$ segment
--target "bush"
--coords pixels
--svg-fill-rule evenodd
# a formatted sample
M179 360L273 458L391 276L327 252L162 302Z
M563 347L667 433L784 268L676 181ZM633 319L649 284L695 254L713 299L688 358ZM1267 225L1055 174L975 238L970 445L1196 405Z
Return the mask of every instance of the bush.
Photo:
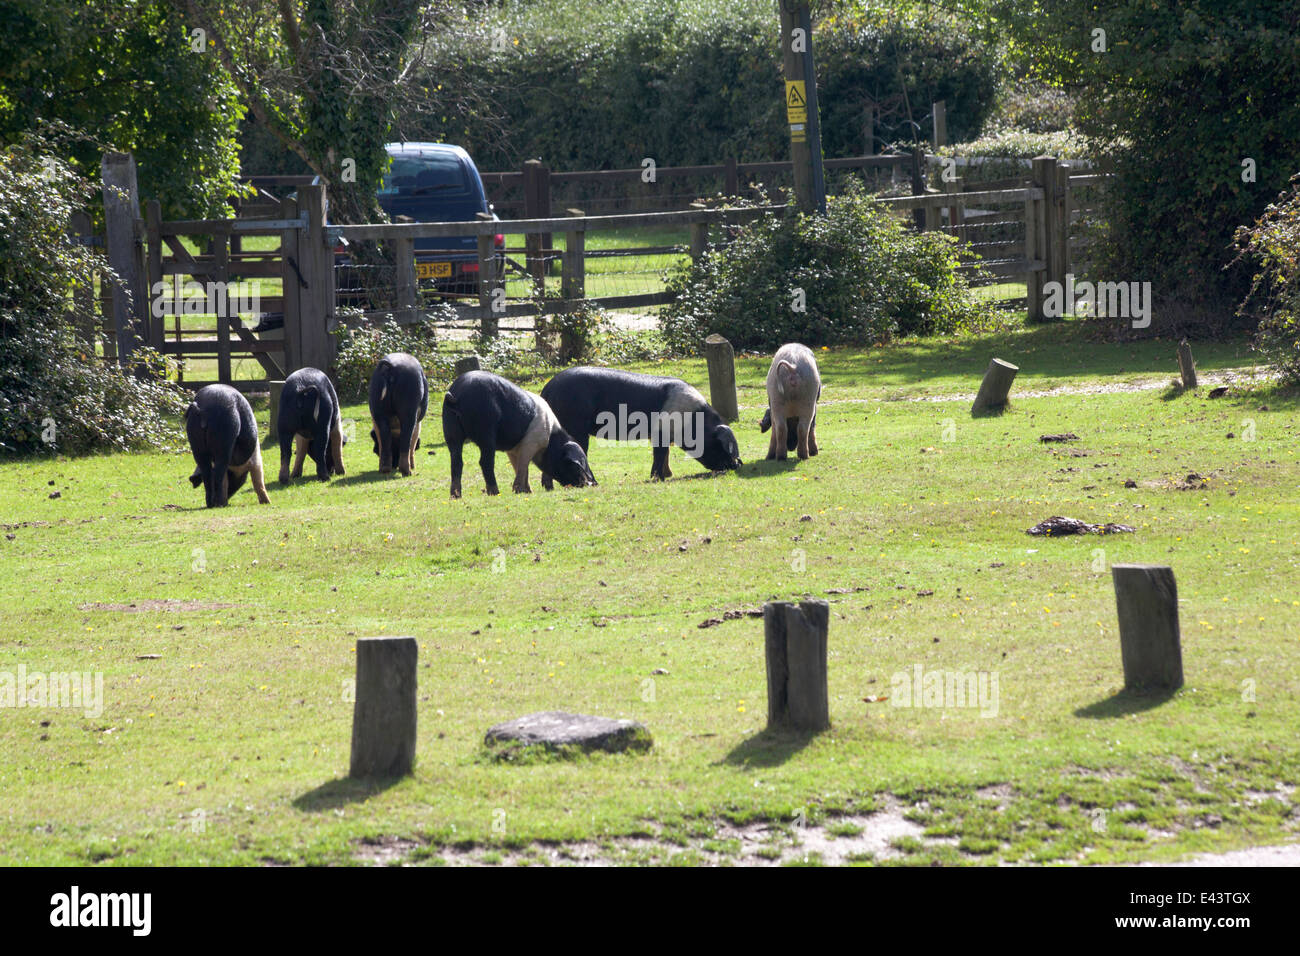
M669 0L656 6L633 0L548 0L503 6L468 18L461 27L431 38L426 69L409 82L432 88L464 61L481 64L479 93L496 105L496 115L457 116L436 122L420 116L398 117L397 126L407 138L438 139L466 146L481 169L515 169L523 158L540 157L557 169L634 167L650 156L660 165L714 164L733 154L742 161L764 161L788 156L776 12L770 0ZM861 154L866 146L863 118L870 103L880 104L884 138L897 138L907 128L907 102L920 123L933 100L946 99L951 136L974 136L993 104L999 58L996 47L973 35L961 18L928 5L836 4L829 15L816 18L814 30L825 154L830 157Z
M49 143L30 134L0 154L0 451L26 453L44 451L75 453L104 449L125 449L180 439L180 416L187 401L186 395L163 380L162 359L144 349L136 355L144 374L137 378L99 360L93 344L79 337L67 312L74 289L93 287L94 271L105 266L88 248L69 244L64 234L71 214L89 201L93 187L52 154Z
M1290 190L1272 204L1251 228L1241 227L1236 236L1241 258L1248 258L1258 266L1250 290L1239 311L1258 319L1257 347L1277 366L1284 382L1300 385L1300 173L1292 177Z
M1030 159L1040 155L1052 155L1064 160L1081 159L1090 161L1095 158L1091 147L1083 137L1070 131L1033 132L1025 129L1003 128L966 142L950 144L935 151L937 155L978 160L959 167L958 172L967 183L989 182L1018 176L1027 178L1030 174Z
M368 395L369 383L379 360L389 353L404 352L412 355L420 362L428 378L449 380L454 357L438 353L434 326L427 324L400 326L391 318L380 324L367 324L349 328L341 322L359 315L359 311L340 308L339 313L338 345L336 362L337 388L342 401L365 401Z
M967 279L959 270L957 241L941 233L917 233L878 206L860 188L829 200L827 216L770 214L750 224L728 245L714 248L670 278L669 288L679 296L660 316L668 345L681 352L695 352L708 334L718 332L739 348L769 351L788 341L799 341L810 346L875 344L900 335L956 332L987 327L995 321L991 310L971 297Z

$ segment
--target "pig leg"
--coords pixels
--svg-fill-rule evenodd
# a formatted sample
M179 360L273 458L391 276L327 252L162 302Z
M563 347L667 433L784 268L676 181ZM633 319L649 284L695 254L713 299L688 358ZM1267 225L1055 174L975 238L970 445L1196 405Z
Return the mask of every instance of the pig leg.
M416 420L408 451L408 467L410 473L414 473L416 460L415 456L415 452L419 443L422 421Z
M778 415L774 413L773 416L771 446L775 451L774 455L769 451L769 458L777 460L786 460L787 456L788 424L787 418L784 414Z
M769 441L769 448L766 457L767 460L777 460L779 447L778 444L778 430L772 426Z
M328 426L323 427L318 423L311 441L311 450L316 468L317 478L322 481L328 481L330 474L330 458L331 454L330 443L330 434Z
M522 448L518 447L507 454L515 473L512 489L515 493L531 493L528 470L530 462Z
M290 478L290 461L292 456L293 434L281 434L279 438L281 457L281 463L278 481L282 484L287 484Z
M666 444L653 448L651 480L665 480L672 475L669 463L669 456L670 446Z
M809 456L814 456L818 454L818 447L815 432L816 413L814 409L809 426L808 435L807 449Z
M389 474L392 470L393 452L391 431L387 421L381 426L378 421L372 418L375 441L378 445L379 459L379 470L381 474Z
M800 460L806 460L809 456L809 445L810 423L806 418L800 417L798 421L797 430L797 455Z
M459 499L462 493L461 482L463 467L463 444L461 440L448 436L447 443L451 468L451 498Z
M219 507L224 506L228 503L229 489L229 476L230 454L228 450L214 456L210 471L205 477L208 494L208 507Z
M295 459L291 475L294 479L301 478L302 474L303 463L308 451L309 440L301 434L294 435L295 445Z
M394 453L401 474L405 477L410 475L412 471L412 458L417 424L412 413L409 419L402 419Z
M489 443L480 447L480 466L486 485L485 492L490 495L498 495L499 491L495 477L494 469L495 455L495 446Z
M269 504L270 500L265 487L262 460L260 446L255 445L253 455L250 464L249 472L254 490L261 504Z
M335 474L342 475L346 474L341 456L342 442L342 434L339 420L337 416L332 423L330 434L331 456L331 466Z

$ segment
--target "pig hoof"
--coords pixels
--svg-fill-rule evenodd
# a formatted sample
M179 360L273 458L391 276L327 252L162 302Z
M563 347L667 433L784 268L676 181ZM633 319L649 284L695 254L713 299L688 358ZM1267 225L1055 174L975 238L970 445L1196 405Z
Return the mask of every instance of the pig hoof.
M499 489L494 486L490 486L485 489L485 493L492 496L495 496L499 494Z
M461 499L461 490L458 488L452 488L450 496L453 499Z

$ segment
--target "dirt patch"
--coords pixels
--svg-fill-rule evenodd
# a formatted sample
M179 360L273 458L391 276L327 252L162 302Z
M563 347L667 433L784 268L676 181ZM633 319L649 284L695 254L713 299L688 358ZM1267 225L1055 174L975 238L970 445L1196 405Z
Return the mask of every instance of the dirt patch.
M360 862L371 865L385 866L402 861L412 852L423 845L417 841L388 836L376 838L369 838L359 841L353 857Z
M164 599L148 599L127 604L107 603L92 603L79 605L77 609L85 611L106 611L126 613L157 612L185 612L215 610L220 610L241 607L237 604L186 600Z

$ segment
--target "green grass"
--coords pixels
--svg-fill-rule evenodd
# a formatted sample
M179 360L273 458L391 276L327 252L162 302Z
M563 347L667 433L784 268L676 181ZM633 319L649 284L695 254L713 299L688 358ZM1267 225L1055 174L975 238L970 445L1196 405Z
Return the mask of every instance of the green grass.
M347 863L363 857L364 841L414 841L409 859L435 864L471 846L502 860L550 841L658 840L647 862L741 861L715 823L790 822L798 810L831 828L841 814L872 813L892 793L925 835L895 841L895 863L1115 862L1295 838L1300 749L1294 730L1300 691L1296 397L1270 392L1213 399L1166 389L1080 393L1100 383L1167 382L1175 367L1172 343L1093 344L1084 325L1070 323L989 338L914 341L883 349L822 352L821 455L804 463L767 463L757 426L768 357L740 358L742 472L712 479L675 451L673 480L650 485L647 448L592 447L599 488L486 498L471 453L464 500L451 502L435 399L412 478L381 478L362 440L345 449L346 478L277 486L278 453L266 449L271 506L242 489L224 511L203 510L187 451L0 462L0 604L6 611L0 670L103 672L104 713L91 719L71 709L0 708L0 863ZM376 634L414 634L420 643L418 769L389 786L347 781L355 639ZM830 600L830 731L810 739L767 736L761 621L746 617L699 629L725 611L808 594ZM1124 698L1112 590L1106 563L1168 562L1178 576L1187 687L1166 700ZM498 762L482 746L490 724L548 708L644 720L656 742L649 754ZM915 667L998 673L999 713L863 702ZM1014 410L1000 418L970 419L968 397L993 354L1021 365ZM1133 524L1133 535L1041 540L1024 530L1052 514ZM1250 364L1244 343L1196 346L1202 373ZM701 361L653 365L704 386ZM1040 445L1038 435L1067 430L1081 437L1069 446ZM194 601L189 610L147 610L148 600ZM1176 490L1189 471L1209 477L1204 490Z

